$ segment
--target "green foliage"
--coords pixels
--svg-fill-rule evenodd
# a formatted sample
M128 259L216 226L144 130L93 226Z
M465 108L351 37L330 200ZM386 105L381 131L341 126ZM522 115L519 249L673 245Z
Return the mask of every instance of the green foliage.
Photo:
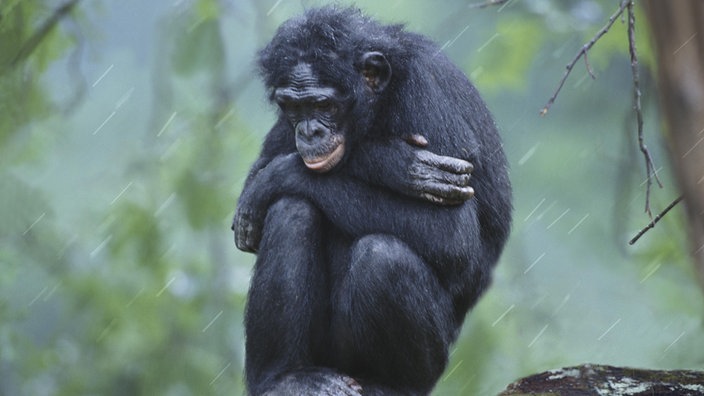
M215 2L202 1L192 11L179 16L167 29L186 33L168 38L173 56L160 72L163 92L189 91L185 101L165 101L182 110L162 137L138 139L139 124L121 125L104 118L94 119L96 112L81 109L73 114L61 114L51 100L58 85L28 76L63 73L51 64L72 54L60 23L43 37L20 64L5 58L0 79L0 136L8 143L0 146L0 217L0 316L0 364L3 368L1 394L201 394L205 392L241 392L239 326L243 301L228 283L232 263L224 261L224 240L228 240L226 223L234 199L228 178L227 156L236 151L221 132L237 125L237 114L223 118L232 105L218 84L223 80L224 57ZM19 53L23 45L21 37L30 37L41 22L29 5L13 3L12 18L2 17L2 54ZM49 180L43 186L35 170L47 164L69 165L78 158L85 164L76 168L85 175L79 191L67 189L67 181ZM101 206L100 191L90 187L88 168L96 167L119 188ZM47 197L56 192L93 202L75 211ZM117 84L123 98L113 114L129 106L132 101ZM92 88L109 87L114 74L106 74ZM82 150L87 139L89 151L103 148L105 156L93 156ZM118 164L109 162L110 153L126 152ZM121 149L137 139L143 143L139 150ZM189 110L192 101L209 106L203 115L199 106ZM82 134L75 131L93 131L101 124L100 134ZM134 84L135 73L120 84ZM82 102L81 108L90 108L93 102ZM23 163L31 164L23 169L16 166ZM42 121L47 114L53 122Z
M46 216L51 217L51 210L47 201L39 191L31 187L15 176L8 172L4 172L0 174L0 191L4 192L0 196L0 218L3 220L0 223L0 237L5 238L14 237L25 233L35 221L44 219Z
M480 65L473 70L470 77L483 87L492 90L511 88L523 90L529 85L525 77L532 64L532 60L542 44L546 33L543 27L530 18L516 18L509 20L501 20L497 25L495 34L481 47L473 54L472 63ZM520 46L515 45L516 42L522 42Z
M152 266L152 270L157 268L164 250L162 233L154 215L152 208L147 208L132 202L128 202L112 210L108 234L110 238L108 246L111 256L122 257L127 257L138 264Z
M71 43L69 36L54 25L41 19L45 7L39 2L6 1L0 4L0 112L0 145L5 145L16 132L20 131L20 127L33 120L41 119L50 113L50 102L37 83L38 76L45 72L51 63L64 56ZM40 27L45 28L42 34Z
M200 19L192 26L185 30L179 30L177 33L177 43L172 54L173 58L174 71L180 74L188 75L204 68L210 68L214 66L221 65L223 61L223 48L220 35L218 20L216 19L202 17L205 19Z
M206 226L217 222L222 219L222 214L229 210L232 203L232 199L229 200L217 194L217 187L213 185L212 181L193 171L185 171L177 186L177 191L182 198L190 226L196 229L200 229Z

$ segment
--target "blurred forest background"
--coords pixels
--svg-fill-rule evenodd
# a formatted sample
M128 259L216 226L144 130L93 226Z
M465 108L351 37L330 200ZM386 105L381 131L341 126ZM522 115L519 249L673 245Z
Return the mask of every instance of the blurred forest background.
M282 21L321 1L196 0L152 1L1 0L0 5L0 395L243 395L243 309L254 256L236 251L229 226L243 179L275 117L254 70L253 57ZM504 140L515 191L515 220L511 239L496 272L494 285L469 317L435 395L495 395L515 378L542 370L588 362L649 368L704 368L703 297L690 262L681 204L632 248L626 242L650 220L644 212L645 172L635 133L626 25L619 20L588 54L597 79L592 80L580 60L548 116L538 116L574 55L605 23L618 6L614 0L515 0L502 7L472 8L469 1L359 0L356 5L385 22L399 22L436 40L477 85L497 118ZM646 21L639 8L637 25L646 137L665 188L652 191L652 208L656 213L679 195L663 144L652 69L654 63Z

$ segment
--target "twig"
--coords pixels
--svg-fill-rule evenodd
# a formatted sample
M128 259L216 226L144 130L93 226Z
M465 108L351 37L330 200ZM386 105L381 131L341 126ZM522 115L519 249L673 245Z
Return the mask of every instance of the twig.
M81 63L85 46L85 38L81 31L80 27L74 18L70 18L67 25L68 33L72 35L75 43L75 48L68 58L67 67L67 73L73 82L74 91L62 106L62 111L66 114L70 113L77 107L84 97L87 89L87 83L85 77L81 71Z
M589 63L588 59L588 55L585 51L584 56L585 66L588 73L590 77L594 80L596 80L596 76L593 71Z
M72 10L79 0L69 0L56 10L39 28L28 40L23 43L18 52L13 59L11 65L15 66L23 61L38 47L42 40L46 37L62 18Z
M628 0L628 30L629 50L631 65L633 84L633 104L636 115L638 140L640 149L644 156L647 176L646 183L646 188L645 211L652 220L652 213L650 207L650 195L653 176L657 182L658 186L662 188L662 184L658 176L654 171L654 166L651 155L644 142L643 129L643 122L641 102L641 93L639 85L639 66L636 48L635 37L635 16L633 0Z
M629 242L629 245L633 245L642 236L649 230L653 228L658 221L670 210L680 202L683 198L683 196L680 196L672 202L659 214L645 227L639 231L637 235L632 238Z
M580 57L585 56L585 58L587 53L600 38L609 31L609 30L614 23L623 12L631 1L632 0L622 0L618 9L617 12L610 17L608 23L587 43L579 50L571 62L566 66L566 70L553 95L540 112L540 116L545 116L552 105L555 101L566 80ZM594 75L592 74L587 65L587 69L592 76Z
M470 4L469 7L472 8L485 8L491 6L502 5L510 1L511 0L488 0L482 3L480 3Z

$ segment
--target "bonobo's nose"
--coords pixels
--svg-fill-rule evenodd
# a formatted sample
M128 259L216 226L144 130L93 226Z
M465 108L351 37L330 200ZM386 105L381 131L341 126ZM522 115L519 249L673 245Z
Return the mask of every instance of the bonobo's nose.
M314 120L308 120L302 121L298 124L297 129L297 133L299 137L303 139L308 143L309 143L326 135L327 130L323 124L318 121L313 119Z

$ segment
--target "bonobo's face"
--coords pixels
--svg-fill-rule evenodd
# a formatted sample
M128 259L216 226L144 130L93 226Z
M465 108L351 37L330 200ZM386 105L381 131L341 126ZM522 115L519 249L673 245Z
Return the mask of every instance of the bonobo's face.
M339 92L334 88L322 85L308 64L301 63L292 70L288 85L274 89L274 98L284 114L292 124L295 130L295 137L297 149L307 167L314 171L323 173L333 169L343 159L345 152L345 133L344 126L340 121L344 119L343 114L347 110Z

